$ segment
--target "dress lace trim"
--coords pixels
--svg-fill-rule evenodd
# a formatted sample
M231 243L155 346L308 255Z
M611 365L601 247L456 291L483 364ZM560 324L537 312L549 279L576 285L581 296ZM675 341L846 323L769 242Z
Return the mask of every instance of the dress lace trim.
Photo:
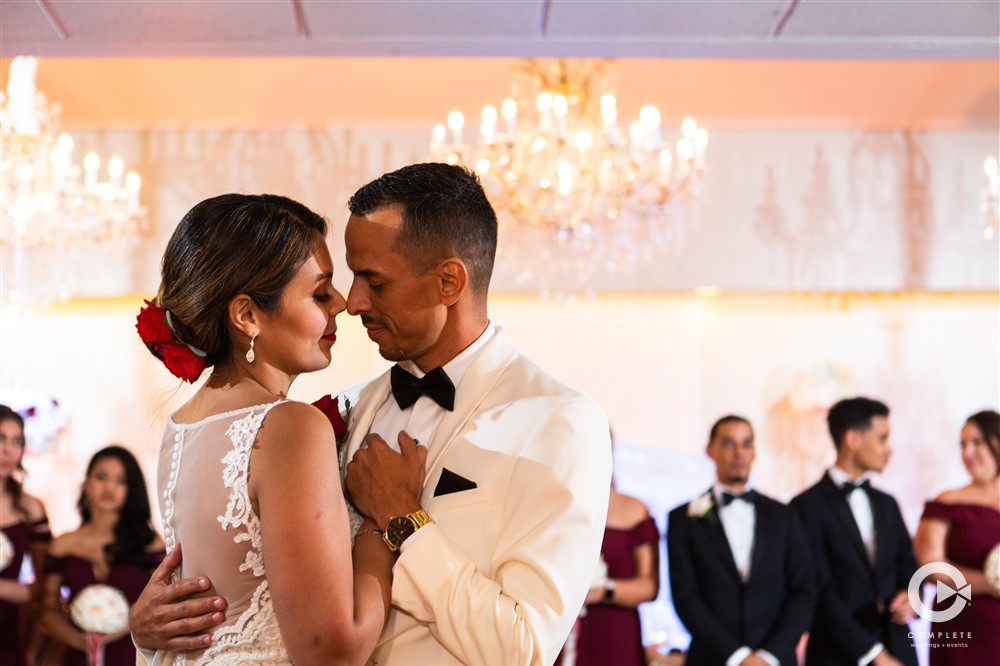
M254 442L263 419L271 409L279 402L264 406L259 412L252 412L245 417L233 421L227 432L233 444L233 448L222 458L224 486L230 490L226 512L217 518L224 531L233 528L238 531L234 538L235 543L240 543L250 540L251 546L247 552L244 562L240 567L240 571L252 570L254 576L263 577L265 573L261 541L259 518L253 511L248 490L249 461Z
M213 645L193 662L193 666L208 664L228 666L236 666L244 664L281 664L290 663L280 632L272 603L266 578L257 588L247 609L234 624L217 629L213 635Z
M235 530L234 543L250 542L244 561L238 569L242 572L249 570L261 580L253 594L249 606L232 624L217 628L213 633L213 645L190 662L183 653L177 655L176 663L195 665L281 664L290 663L278 626L265 573L262 549L259 518L253 511L248 489L249 464L251 452L261 424L270 409L284 401L227 413L231 415L250 410L247 415L232 422L226 433L232 443L232 448L223 457L223 484L229 490L226 511L217 518L223 531ZM182 430L176 434L171 473L165 497L166 510L164 520L168 543L168 548L172 547L173 494L183 441Z

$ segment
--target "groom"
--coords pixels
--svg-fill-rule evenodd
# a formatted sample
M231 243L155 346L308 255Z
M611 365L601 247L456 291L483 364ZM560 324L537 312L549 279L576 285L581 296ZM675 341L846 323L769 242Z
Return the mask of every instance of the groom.
M692 636L685 664L694 666L796 666L795 647L809 625L814 597L813 577L807 538L793 509L748 487L749 474L755 455L754 434L750 423L742 417L729 415L718 420L711 429L706 452L716 465L717 481L706 493L669 514L667 538L671 592L676 612Z
M597 563L606 515L611 472L607 417L596 403L558 381L518 352L504 330L488 319L487 298L496 249L497 220L477 178L466 169L442 164L417 164L386 174L361 188L349 201L350 216L345 234L347 264L355 276L347 300L349 314L358 316L383 357L398 364L360 389L351 418L345 483L357 508L376 521L388 548L396 553L391 612L371 661L380 664L551 664L555 659L583 602ZM145 648L203 647L200 636L179 636L203 631L218 622L214 597L177 603L180 598L202 589L195 578L170 585L159 569L133 610L131 627L137 644ZM400 482L413 458L396 453L396 434L403 430L428 448L425 486L414 494Z

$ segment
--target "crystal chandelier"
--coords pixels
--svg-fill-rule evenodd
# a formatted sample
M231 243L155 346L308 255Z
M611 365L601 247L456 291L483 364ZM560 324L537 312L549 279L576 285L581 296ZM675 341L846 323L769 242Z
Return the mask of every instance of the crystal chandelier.
M483 107L478 134L465 131L465 116L457 110L448 114L447 123L433 127L430 151L433 160L465 165L478 172L499 216L500 240L497 273L507 272L519 286L539 290L545 296L594 291L594 283L626 282L635 271L683 244L690 206L702 186L708 133L689 117L682 121L675 141L661 127L661 113L655 106L645 105L627 129L619 124L611 61L604 60L529 61L516 66L508 96L499 107Z
M37 62L36 58L20 56L12 59L6 94L0 93L0 137L2 141L2 231L0 235L3 263L2 289L3 303L40 306L71 297L82 266L94 259L86 254L95 245L137 230L146 213L139 203L140 176L132 170L126 174L122 158L114 154L106 162L106 177L101 171L101 158L91 151L83 158L82 167L73 163L74 140L66 133L58 134L60 107L36 90L35 77Z
M980 211L982 215L983 236L985 240L990 241L996 236L1000 225L1000 210L997 205L1000 201L1000 175L998 175L998 163L996 157L990 155L984 162L984 170L987 180L987 185L982 191L980 203Z

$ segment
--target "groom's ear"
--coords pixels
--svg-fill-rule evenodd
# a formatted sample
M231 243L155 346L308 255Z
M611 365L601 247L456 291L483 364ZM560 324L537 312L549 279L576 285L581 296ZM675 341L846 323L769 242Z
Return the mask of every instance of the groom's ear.
M454 305L460 298L468 286L468 272L463 262L454 256L441 262L437 269L442 303L446 306Z

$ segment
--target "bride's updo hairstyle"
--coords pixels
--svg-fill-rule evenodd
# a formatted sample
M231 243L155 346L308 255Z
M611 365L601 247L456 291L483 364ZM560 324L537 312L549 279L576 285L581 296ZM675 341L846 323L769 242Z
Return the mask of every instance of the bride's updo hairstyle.
M227 324L229 302L239 294L247 294L262 311L277 314L283 292L304 262L313 254L318 243L324 242L328 225L325 219L302 204L280 195L247 195L234 193L212 197L194 206L183 218L173 233L162 258L161 283L154 304L169 311L168 321L176 339L203 352L205 363L210 366L228 358L234 347Z

